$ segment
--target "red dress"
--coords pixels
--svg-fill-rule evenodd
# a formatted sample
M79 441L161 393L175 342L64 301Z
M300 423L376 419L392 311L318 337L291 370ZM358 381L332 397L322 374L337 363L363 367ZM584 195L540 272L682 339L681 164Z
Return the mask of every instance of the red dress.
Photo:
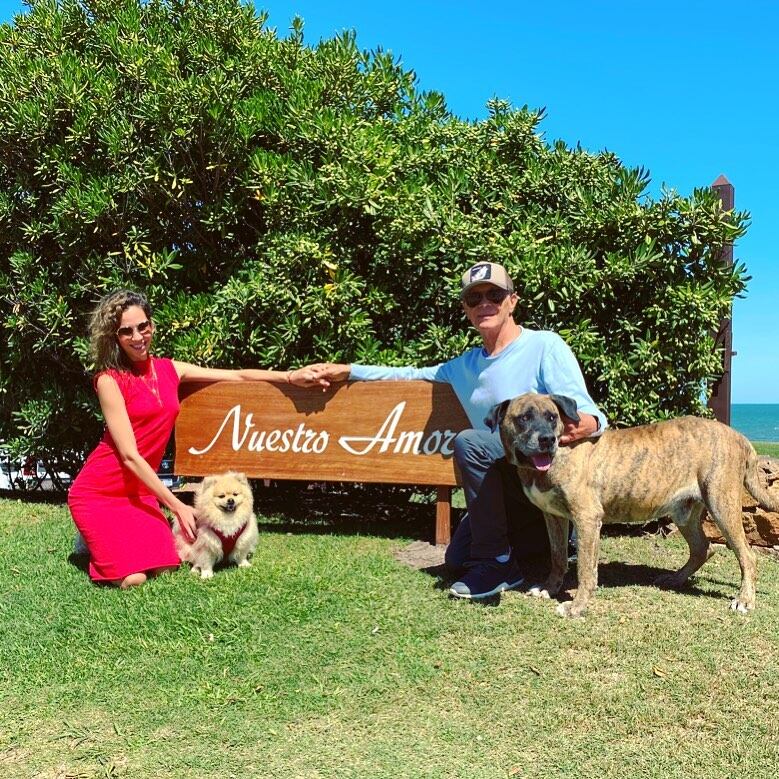
M141 481L122 465L121 457L107 429L102 440L89 456L69 491L68 504L75 523L90 552L89 575L95 582L122 579L130 574L165 566L177 566L180 562L168 522L162 513L157 499ZM178 391L179 379L171 360L150 357L131 371L104 371L115 379L123 396L140 455L157 471L159 467L179 410Z

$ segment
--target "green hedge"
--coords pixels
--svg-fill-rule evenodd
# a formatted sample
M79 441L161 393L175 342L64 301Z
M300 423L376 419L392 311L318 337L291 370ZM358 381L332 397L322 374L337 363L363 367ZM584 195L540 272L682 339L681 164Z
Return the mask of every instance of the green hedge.
M544 112L490 101L488 119L471 123L451 115L441 94L417 92L414 75L385 52L362 52L350 33L307 47L299 20L288 37L279 37L263 15L235 0L91 0L44 0L0 30L0 433L17 450L73 466L95 442L101 428L90 383L85 333L87 312L105 291L123 285L146 290L156 309L160 352L212 366L286 366L324 359L401 364L439 362L475 342L457 302L457 276L476 260L504 263L518 282L520 322L561 332L579 357L594 396L616 424L632 424L688 412L704 413L704 394L720 365L710 333L748 280L743 266L721 269L715 261L724 243L744 235L747 214L725 213L710 189L699 189L686 198L668 190L655 200L647 194L648 172L624 167L614 154L546 144L538 130Z

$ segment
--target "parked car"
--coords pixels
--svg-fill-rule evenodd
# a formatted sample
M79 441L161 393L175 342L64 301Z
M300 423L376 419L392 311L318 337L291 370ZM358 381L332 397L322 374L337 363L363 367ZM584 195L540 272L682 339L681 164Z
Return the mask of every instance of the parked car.
M31 456L20 462L12 459L6 447L0 444L0 489L13 490L53 490L58 487L49 476L43 463ZM60 472L56 475L63 486L69 485L72 479L69 473Z
M5 447L0 446L0 489L10 490L15 488L19 474L18 463L15 463L11 460Z
M175 489L181 485L181 478L173 473L174 460L172 456L165 456L162 461L157 474L164 485L170 489Z

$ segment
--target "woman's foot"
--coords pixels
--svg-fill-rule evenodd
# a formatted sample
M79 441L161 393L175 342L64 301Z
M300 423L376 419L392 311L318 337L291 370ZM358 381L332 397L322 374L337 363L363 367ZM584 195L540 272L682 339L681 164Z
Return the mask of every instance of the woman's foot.
M143 572L131 574L121 580L114 582L117 585L122 589L128 589L135 586L139 586L143 584L147 581L147 575Z

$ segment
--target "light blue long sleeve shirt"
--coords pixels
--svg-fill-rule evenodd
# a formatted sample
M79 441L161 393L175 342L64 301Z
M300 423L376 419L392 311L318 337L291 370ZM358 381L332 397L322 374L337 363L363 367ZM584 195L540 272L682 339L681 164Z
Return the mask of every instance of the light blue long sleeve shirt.
M474 348L447 362L425 368L376 366L351 364L350 380L423 380L450 383L474 429L488 429L484 420L493 407L503 401L527 392L565 395L575 400L579 411L596 416L599 421L598 435L607 427L607 420L588 393L580 367L572 351L558 334L548 331L536 331L523 328L519 336L495 356L489 356L483 347Z

